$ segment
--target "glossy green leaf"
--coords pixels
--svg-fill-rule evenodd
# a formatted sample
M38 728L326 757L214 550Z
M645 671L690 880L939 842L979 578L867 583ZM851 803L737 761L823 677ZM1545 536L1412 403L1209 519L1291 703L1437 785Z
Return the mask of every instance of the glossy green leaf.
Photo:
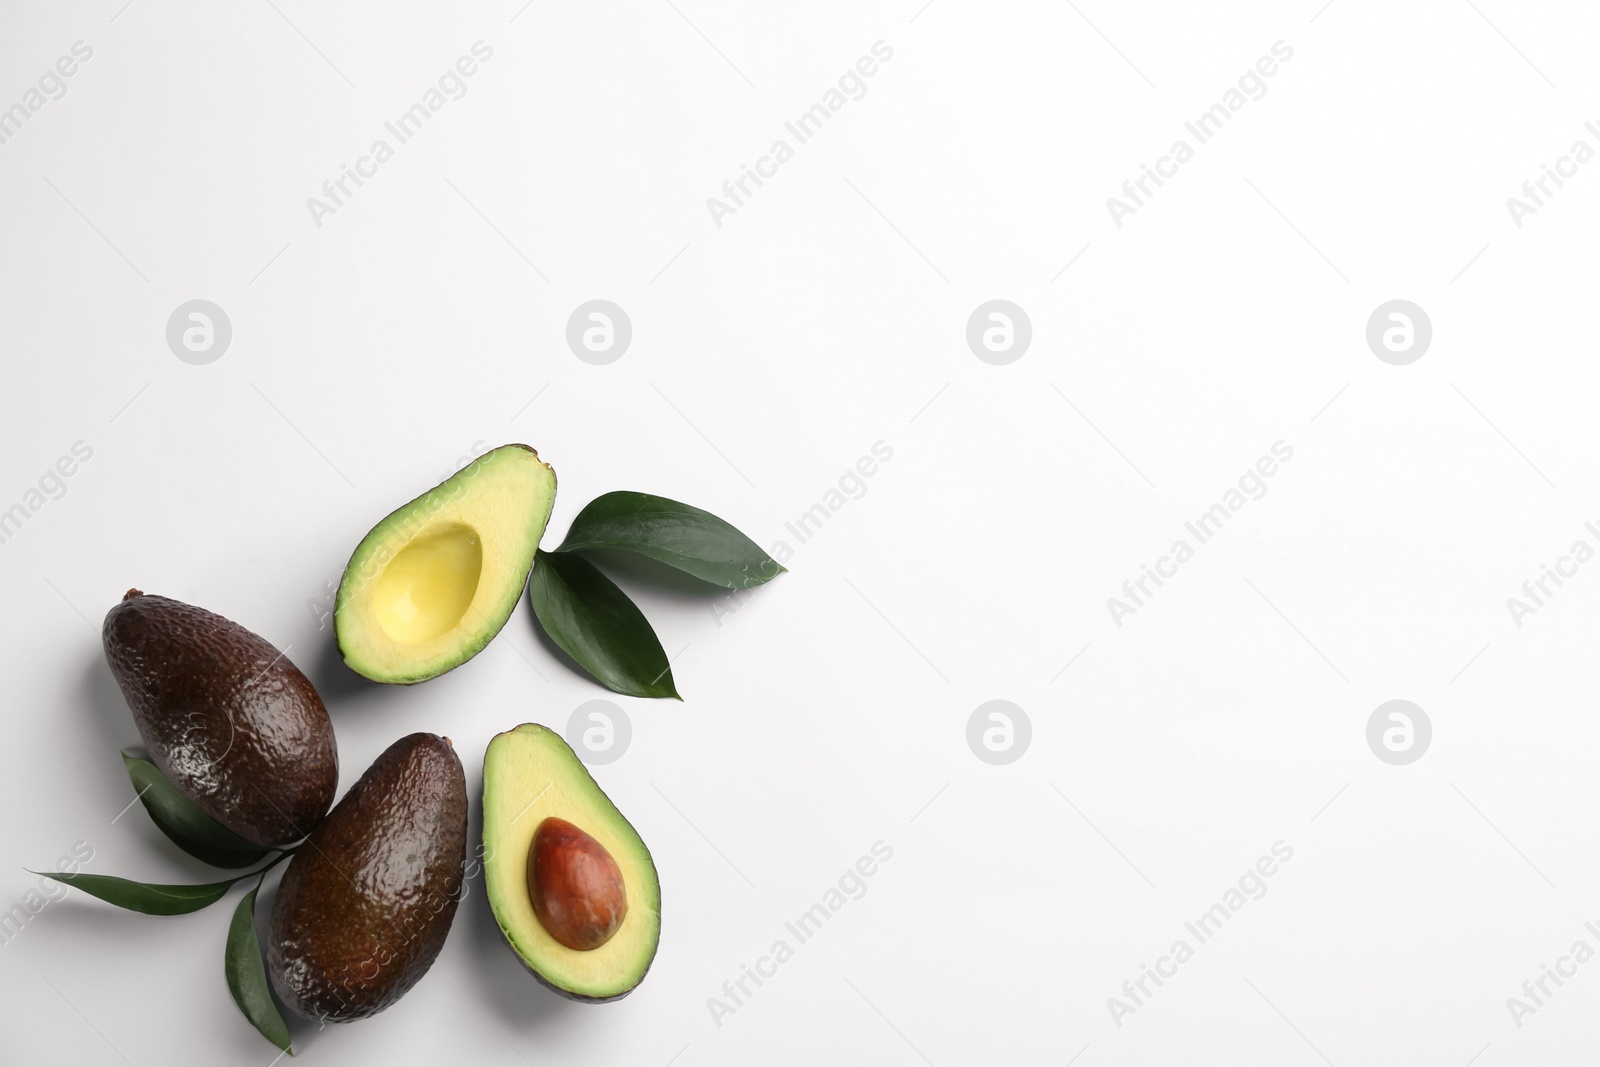
M575 519L559 551L614 550L641 554L716 585L737 590L763 584L786 570L737 528L711 513L667 498L637 492L619 491L602 495L585 506Z
M252 865L261 859L267 851L234 834L213 820L175 789L153 762L123 753L123 758L134 787L153 822L172 841L191 856L216 867L235 869Z
M254 908L259 888L259 884L241 900L231 920L225 951L225 975L231 995L243 1014L266 1039L285 1052L292 1053L288 1029L272 998L254 920Z
M77 873L31 872L66 884L119 907L151 915L173 915L190 913L204 908L220 899L239 878L220 882L196 885L146 884L117 877Z
M679 697L664 650L645 616L623 591L584 558L567 552L538 552L530 581L530 596L538 621L555 643L601 683L616 692L639 697Z

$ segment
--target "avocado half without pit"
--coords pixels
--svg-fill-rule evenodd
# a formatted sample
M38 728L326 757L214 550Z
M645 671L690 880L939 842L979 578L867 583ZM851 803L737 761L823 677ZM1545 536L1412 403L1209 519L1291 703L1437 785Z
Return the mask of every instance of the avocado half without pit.
M447 480L388 515L361 540L344 572L336 597L334 617L338 645L345 662L358 673L378 682L410 684L433 678L471 659L499 632L515 608L525 586L557 492L554 471L527 445L510 444L491 450Z
M654 958L660 935L660 885L654 863L644 843L562 738L542 725L526 724L495 737L487 748L484 773L485 892L503 935L524 966L548 987L569 998L593 1002L620 999L639 985Z

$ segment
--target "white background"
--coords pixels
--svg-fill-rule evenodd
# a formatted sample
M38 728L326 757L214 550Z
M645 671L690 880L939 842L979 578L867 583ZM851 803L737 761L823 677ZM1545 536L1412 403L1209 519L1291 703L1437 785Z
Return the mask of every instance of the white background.
M687 499L794 553L790 573L739 602L624 576L674 660L684 704L617 698L633 721L632 749L595 774L655 852L665 892L663 941L651 975L629 1000L599 1008L562 1002L524 975L474 892L433 970L400 1004L369 1022L293 1035L306 1063L681 1064L1571 1064L1593 1062L1600 963L1589 963L1518 1029L1505 1003L1600 919L1593 638L1600 565L1589 565L1518 629L1505 603L1600 518L1591 318L1598 162L1517 227L1505 202L1600 118L1594 11L1575 3L1315 1L1300 4L730 3L343 5L104 0L0 6L0 108L12 105L79 39L95 54L0 152L3 509L80 439L94 456L0 551L9 760L0 782L0 910L78 840L95 849L88 870L156 881L211 880L134 810L117 751L139 740L100 653L99 618L132 585L225 613L287 650L328 699L347 787L394 738L421 729L453 737L475 799L488 737L525 720L557 726L600 690L540 640L525 600L499 639L465 668L412 689L364 684L340 664L316 606L369 526L488 445L529 442L561 478L548 547L592 496L623 487ZM98 1064L269 1064L274 1054L231 1005L221 974L229 900L193 916L147 919L72 893L0 947L0 1059ZM718 1028L705 1004L879 839L895 856L756 996ZM720 229L705 204L880 39L895 50L867 87ZM1114 226L1105 203L1281 39L1294 57L1139 213ZM1280 439L1295 456L1145 607L1116 627L1105 604ZM480 39L494 58L336 214L315 225L305 204ZM1280 839L1294 858L1136 1014L1115 1025L1106 1004ZM593 297L627 309L635 340L616 364L587 366L565 347L567 315ZM1427 310L1433 346L1409 367L1380 363L1363 337L1372 309L1400 297ZM1027 309L1034 342L1008 367L981 363L965 345L966 317L993 297ZM1009 767L980 763L964 740L972 709L1000 697L1027 709L1033 745ZM221 360L191 367L166 348L167 316L196 297L224 307L235 336ZM1395 697L1425 708L1435 737L1417 763L1390 767L1366 747L1368 715ZM881 439L894 457L805 545L785 530Z

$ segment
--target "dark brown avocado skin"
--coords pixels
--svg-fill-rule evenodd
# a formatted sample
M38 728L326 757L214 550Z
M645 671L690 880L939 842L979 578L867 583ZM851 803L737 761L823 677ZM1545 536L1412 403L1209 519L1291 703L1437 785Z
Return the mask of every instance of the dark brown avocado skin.
M260 847L280 847L309 834L327 811L338 788L337 748L328 712L313 686L296 667L266 640L223 616L177 601L132 590L106 614L102 635L106 657L154 762L175 788L221 825Z
M294 855L279 886L272 913L267 969L279 998L307 1018L338 1022L365 1018L388 1008L424 976L443 947L461 897L466 856L468 803L462 764L447 739L421 732L396 741L374 763Z

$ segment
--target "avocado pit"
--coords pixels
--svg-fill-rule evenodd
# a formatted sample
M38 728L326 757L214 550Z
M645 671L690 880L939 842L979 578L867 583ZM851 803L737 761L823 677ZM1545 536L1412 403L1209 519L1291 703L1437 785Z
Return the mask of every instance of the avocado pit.
M621 926L628 910L624 877L615 859L595 838L566 820L549 816L537 826L528 855L527 882L534 913L545 930L559 943L576 951L591 951L607 943Z

